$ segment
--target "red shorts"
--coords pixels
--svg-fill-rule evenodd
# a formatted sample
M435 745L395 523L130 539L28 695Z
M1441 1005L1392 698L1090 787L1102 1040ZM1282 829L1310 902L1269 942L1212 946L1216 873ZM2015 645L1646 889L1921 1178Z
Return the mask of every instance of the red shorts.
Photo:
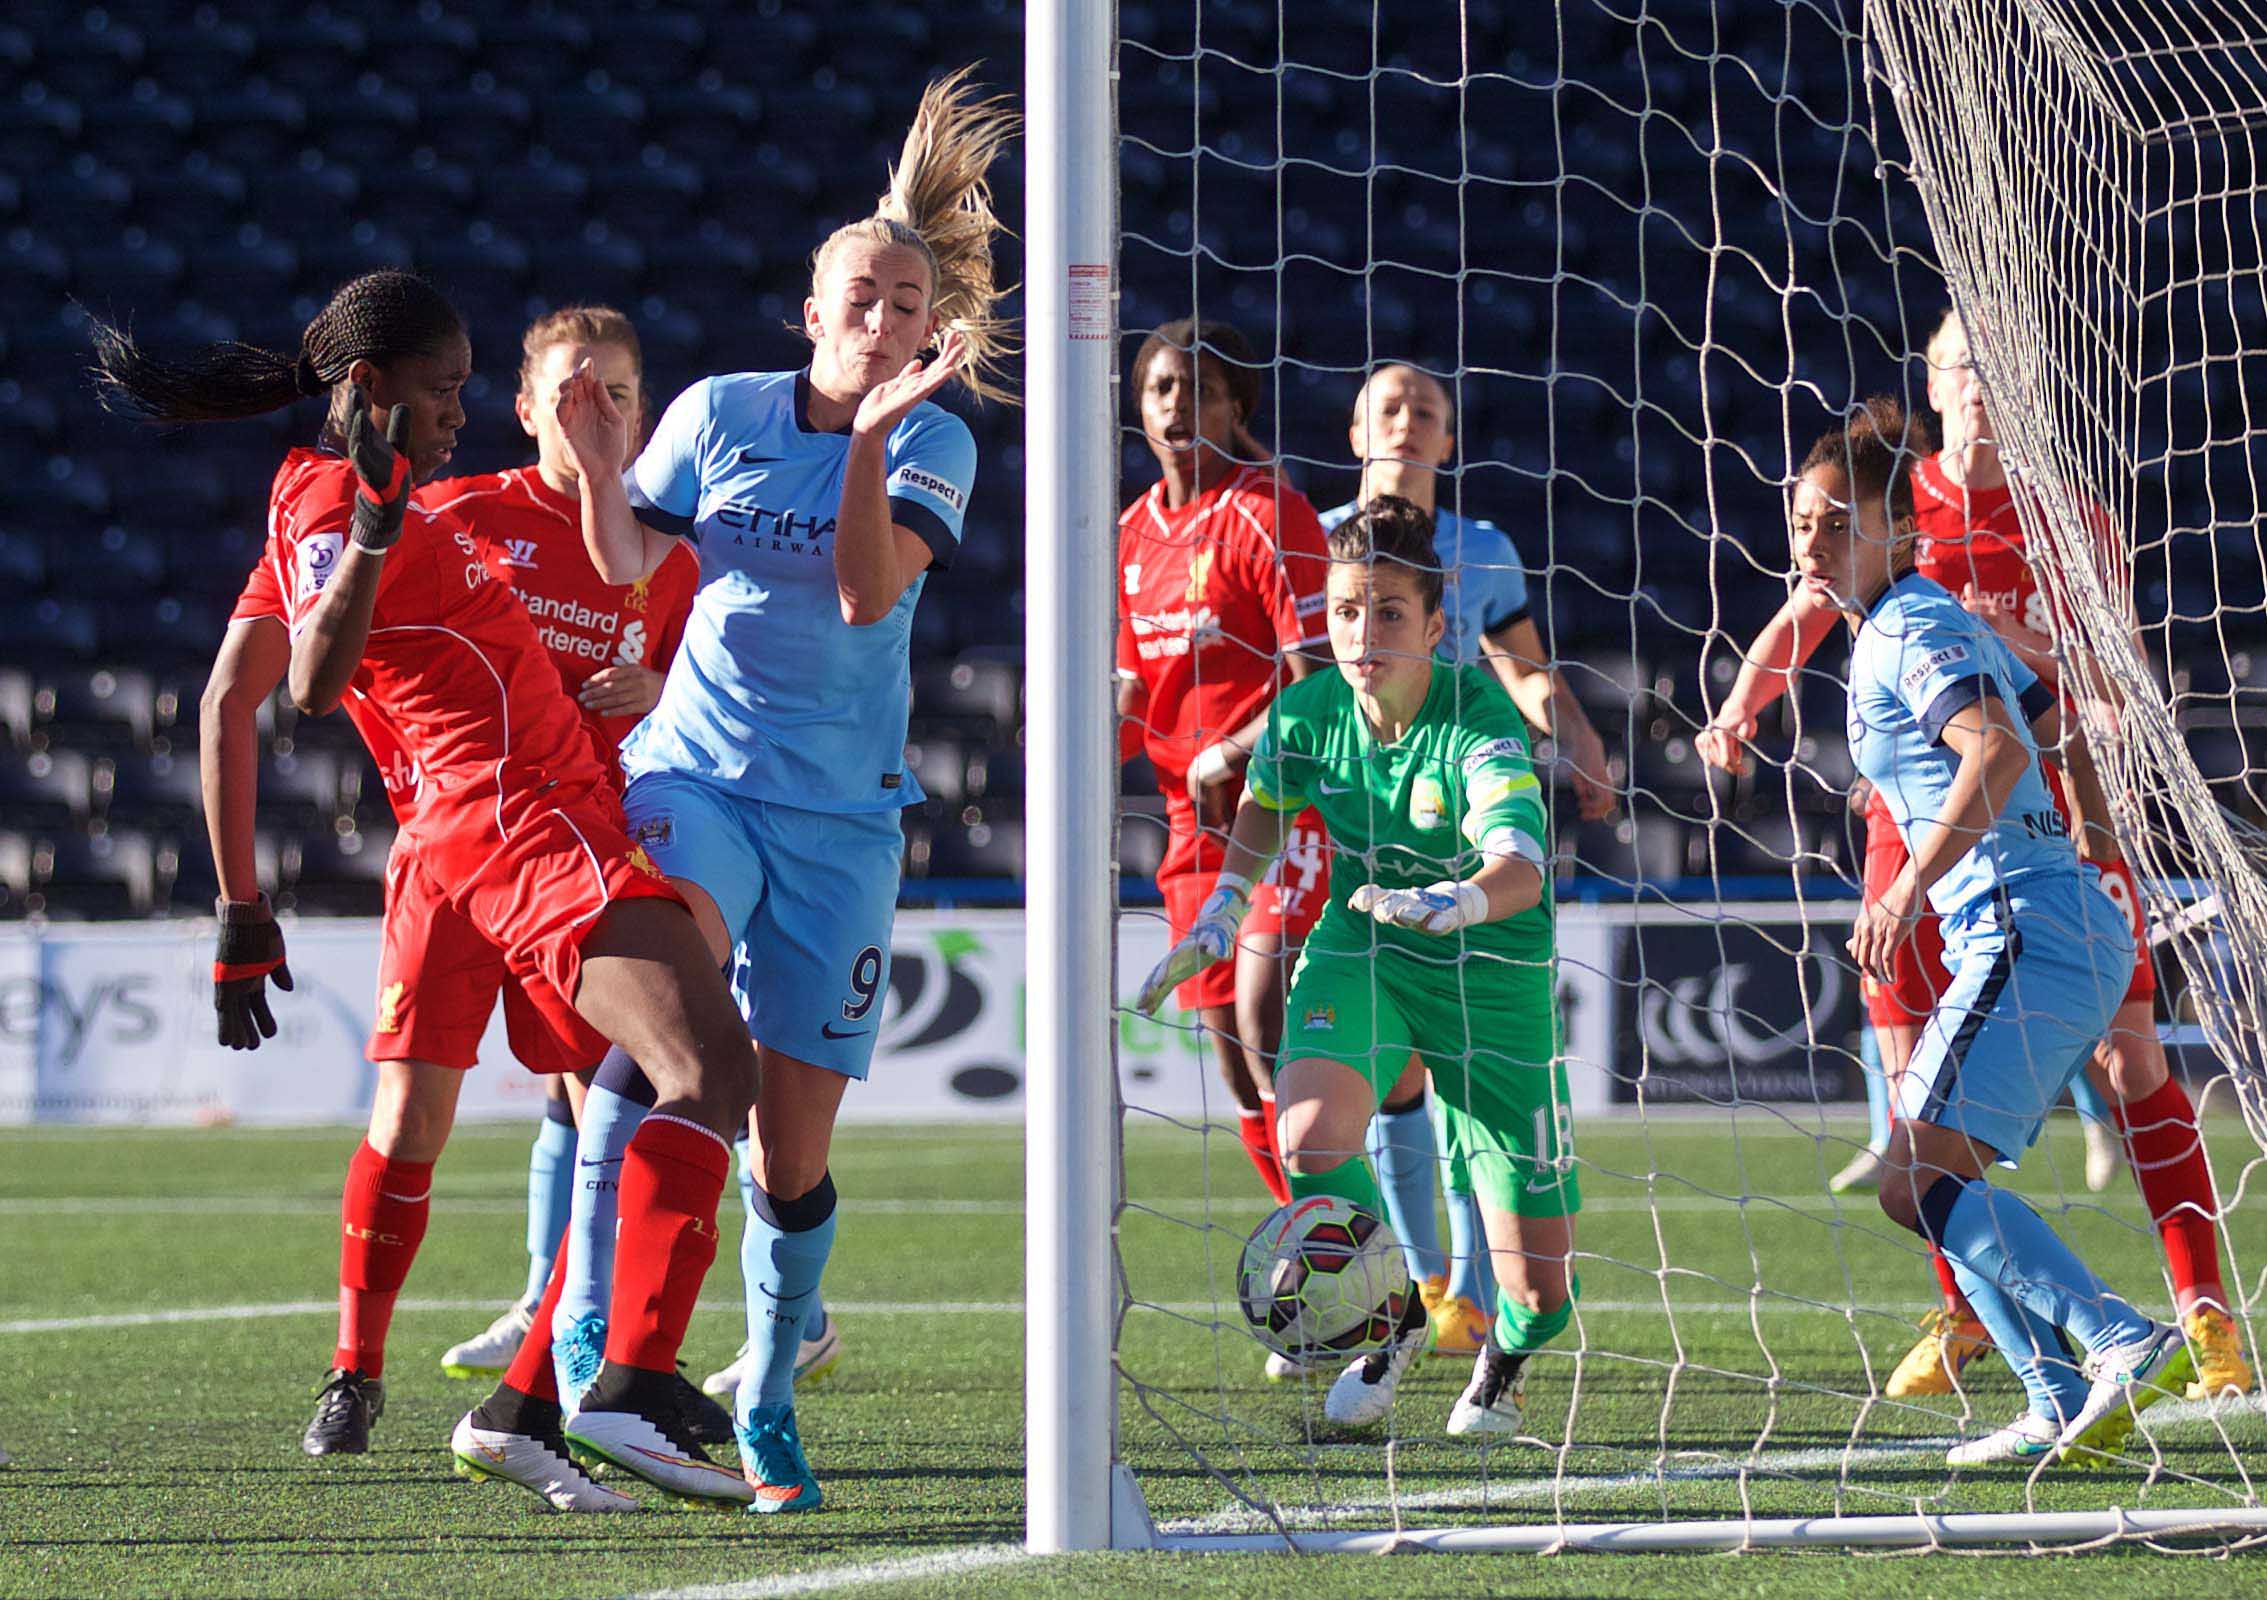
M1329 898L1329 841L1312 811L1302 813L1288 837L1284 850L1255 891L1242 931L1244 939L1274 939L1288 952L1303 944ZM1157 880L1167 911L1171 939L1177 942L1188 930L1213 887L1218 870L1211 867L1162 876ZM1224 959L1180 984L1174 995L1184 1010L1234 1005L1236 961Z
M561 803L527 818L501 846L493 836L398 841L389 866L377 1022L369 1053L371 1060L412 1059L460 1069L472 1067L497 996L502 995L512 1052L531 1072L575 1072L596 1064L609 1043L575 1010L583 938L611 903L630 898L682 899L624 833L617 803L608 796Z
M1935 914L1924 911L1916 923L1914 935L1894 954L1890 983L1862 982L1869 1020L1877 1026L1919 1026L1926 1021L1949 982L1944 963L1944 942ZM2122 861L2099 872L2099 886L2125 912L2135 934L2136 962L2125 1001L2152 1000L2157 990L2137 882L2130 865ZM1864 880L1865 901L1874 902L1904 868L1909 855L1886 807L1878 797L1869 807Z

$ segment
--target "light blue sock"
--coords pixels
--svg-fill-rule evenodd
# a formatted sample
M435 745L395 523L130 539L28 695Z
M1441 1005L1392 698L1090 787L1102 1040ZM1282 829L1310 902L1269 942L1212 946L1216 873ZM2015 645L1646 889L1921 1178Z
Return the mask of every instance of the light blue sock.
M1938 1180L1921 1199L1921 1225L1954 1263L1986 1282L1995 1284L2044 1322L2067 1330L2093 1353L2148 1336L2154 1324L2107 1288L2022 1198L1978 1179L1964 1181L1948 1174Z
M1382 1110L1369 1123L1366 1144L1378 1174L1388 1222L1402 1246L1412 1280L1444 1276L1446 1269L1434 1204L1439 1160L1433 1123L1426 1101L1421 1096L1415 1105L1398 1112Z
M749 1156L749 1141L744 1134L735 1141L733 1148L739 1189L743 1202L743 1241L746 1237L747 1227L754 1217L757 1188ZM813 1290L799 1337L806 1341L818 1338L825 1326L826 1310L820 1292Z
M1867 1099L1869 1122L1869 1148L1878 1153L1887 1150L1891 1125L1889 1087L1881 1059L1878 1036L1872 1024L1868 1022L1861 1028L1860 1063Z
M2114 1135L2121 1135L2114 1113L2087 1073L2081 1069L2070 1081L2069 1090L2074 1107L2083 1118L2110 1131Z
M564 1331L585 1315L605 1314L610 1305L618 1203L618 1183L623 1154L649 1108L596 1082L587 1093L577 1147L576 1181L572 1197L567 1269L554 1319L555 1330Z
M1986 1280L1948 1252L1954 1275L1971 1308L1990 1333L1997 1349L2023 1386L2034 1414L2062 1424L2075 1415L2086 1399L2091 1385L2080 1373L2060 1330L2045 1322L1994 1283Z
M1449 1223L1449 1295L1469 1300L1485 1310L1497 1304L1497 1289L1480 1206L1475 1195L1450 1188L1443 1195Z
M530 1148L526 1243L530 1266L522 1303L532 1306L544 1293L570 1217L578 1136L569 1112L564 1121L550 1113L549 1107L565 1108L555 1101L547 1103L547 1113Z
M830 1173L808 1194L784 1202L757 1189L743 1236L741 1258L747 1306L749 1354L735 1401L735 1418L744 1425L753 1409L792 1403L794 1369L806 1317L813 1305L836 1232L836 1192Z

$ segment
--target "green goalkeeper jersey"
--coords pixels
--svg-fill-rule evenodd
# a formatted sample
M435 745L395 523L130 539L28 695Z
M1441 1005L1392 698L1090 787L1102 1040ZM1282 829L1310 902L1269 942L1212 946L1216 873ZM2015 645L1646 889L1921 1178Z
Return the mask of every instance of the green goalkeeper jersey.
M1486 667L1435 662L1424 705L1401 740L1380 743L1342 673L1327 667L1288 687L1273 704L1246 779L1252 799L1282 813L1317 807L1332 840L1330 900L1309 940L1309 947L1395 949L1419 958L1440 984L1503 983L1522 989L1548 981L1554 936L1547 861L1548 820L1541 786L1532 769L1525 721ZM1363 883L1396 890L1473 876L1482 864L1479 841L1504 832L1544 876L1543 900L1523 913L1441 937L1385 924L1352 910L1348 901ZM1461 963L1458 956L1483 953L1500 959Z

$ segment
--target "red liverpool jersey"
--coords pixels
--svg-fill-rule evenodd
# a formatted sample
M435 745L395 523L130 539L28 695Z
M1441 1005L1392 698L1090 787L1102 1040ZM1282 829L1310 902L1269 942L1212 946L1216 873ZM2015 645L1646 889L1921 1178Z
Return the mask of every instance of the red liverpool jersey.
M1971 583L1979 595L1996 601L2026 627L2050 635L2053 629L2030 567L2013 491L2007 484L1975 490L1952 482L1937 457L1923 459L1912 471L1916 523L1920 536L1915 569L1959 597Z
M579 495L552 489L532 465L497 474L438 481L419 490L412 504L466 523L492 575L520 594L571 698L597 671L619 664L666 671L678 648L699 580L699 567L690 545L681 540L650 577L630 585L609 585L598 574L582 537ZM630 717L603 718L584 710L582 716L601 755L618 767L619 744L638 720Z
M1169 802L1185 803L1186 770L1200 751L1243 726L1287 683L1279 653L1326 638L1323 591L1328 562L1322 527L1308 500L1272 476L1246 467L1178 509L1168 508L1162 483L1131 504L1121 516L1118 667L1145 687L1143 744Z
M416 769L392 727L358 689L351 688L342 708L360 733L375 762L397 823L406 823L413 812L417 790ZM276 574L272 539L267 551L251 570L231 614L230 623L250 619L271 619L288 628L290 618Z
M412 507L384 566L365 653L355 673L346 707L383 769L389 753L373 735L372 718L393 736L413 769L406 794L393 796L406 833L460 839L507 835L530 810L612 785L526 609L508 588L494 581L471 532L455 516ZM343 457L297 448L288 455L272 487L267 559L294 633L304 626L343 556L356 488L355 473Z

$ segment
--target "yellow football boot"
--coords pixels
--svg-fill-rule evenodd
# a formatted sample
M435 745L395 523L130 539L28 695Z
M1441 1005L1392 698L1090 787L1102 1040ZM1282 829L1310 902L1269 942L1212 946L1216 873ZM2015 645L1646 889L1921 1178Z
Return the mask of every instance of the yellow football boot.
M2231 1391L2248 1395L2253 1385L2253 1373L2245 1357L2241 1335L2232 1317L2217 1306L2206 1304L2195 1306L2181 1322L2197 1366L2196 1378L2185 1388L2186 1399L2215 1399Z
M1958 1380L1965 1368L1975 1357L1993 1349L1989 1333L1976 1318L1941 1307L1930 1311L1922 1320L1922 1335L1897 1366L1885 1390L1892 1399L1948 1395L1956 1392Z

